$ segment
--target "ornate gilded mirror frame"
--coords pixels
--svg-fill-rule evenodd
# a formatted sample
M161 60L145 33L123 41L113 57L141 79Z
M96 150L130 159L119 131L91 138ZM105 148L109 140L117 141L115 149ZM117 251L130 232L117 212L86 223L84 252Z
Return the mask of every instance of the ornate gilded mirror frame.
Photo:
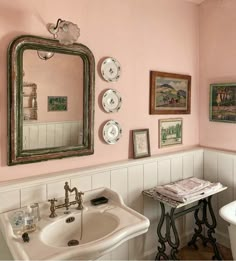
M67 157L89 155L94 153L94 93L95 71L95 64L94 57L91 51L84 45L75 43L75 44L66 46L62 45L56 40L43 38L35 36L26 36L19 36L10 43L8 51L8 165L21 164L53 159L57 159ZM56 53L80 56L83 62L83 133L82 144L49 148L29 149L23 149L23 72L23 51L28 50L39 50Z

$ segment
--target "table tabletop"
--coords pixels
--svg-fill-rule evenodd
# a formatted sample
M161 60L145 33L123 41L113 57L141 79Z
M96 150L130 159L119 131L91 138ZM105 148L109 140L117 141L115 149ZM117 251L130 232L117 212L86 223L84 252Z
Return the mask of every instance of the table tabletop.
M173 208L179 208L183 207L187 205L195 202L213 195L221 192L227 189L226 185L214 191L212 191L208 193L204 193L203 195L199 195L199 197L196 197L193 199L188 200L184 202L179 202L160 194L156 192L155 187L143 191L143 195L144 195L155 200L163 203L168 205Z

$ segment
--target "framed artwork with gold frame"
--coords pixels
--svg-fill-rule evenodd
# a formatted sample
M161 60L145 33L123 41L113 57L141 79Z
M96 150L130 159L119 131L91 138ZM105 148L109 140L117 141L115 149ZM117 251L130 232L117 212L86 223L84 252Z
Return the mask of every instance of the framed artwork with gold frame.
M150 74L150 114L190 114L191 108L191 76L189 75L176 74L156 71L151 71Z

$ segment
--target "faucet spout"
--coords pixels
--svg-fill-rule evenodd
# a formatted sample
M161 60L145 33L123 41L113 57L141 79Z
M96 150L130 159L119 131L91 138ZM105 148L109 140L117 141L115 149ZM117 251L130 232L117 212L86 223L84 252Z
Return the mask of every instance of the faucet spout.
M82 195L84 195L84 193L80 191L80 193L76 187L74 187L71 189L68 184L68 182L66 182L64 187L65 191L65 202L66 210L68 210L69 206L73 204L76 204L77 202L78 206L77 209L80 210L81 210L85 207L83 207L83 202ZM70 202L69 199L69 194L68 192L72 193L75 192L75 201Z
M82 196L84 193L80 191L80 193L76 187L74 187L71 189L68 183L69 182L65 182L64 188L65 192L65 197L64 204L58 205L56 207L55 202L57 200L49 200L51 203L50 210L51 212L50 217L55 217L56 215L55 210L59 208L65 207L66 208L66 212L64 213L69 213L69 207L72 205L78 204L77 208L78 210L82 210L84 208L83 205L83 200ZM75 199L74 201L70 201L69 197L69 193L72 193L75 192Z

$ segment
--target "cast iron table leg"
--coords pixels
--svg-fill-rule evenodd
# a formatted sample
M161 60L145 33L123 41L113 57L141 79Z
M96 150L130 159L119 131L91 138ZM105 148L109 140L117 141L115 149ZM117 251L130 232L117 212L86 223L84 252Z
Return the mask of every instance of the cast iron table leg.
M219 251L216 243L216 239L213 237L213 233L215 233L215 229L217 224L211 202L212 196L209 196L208 199L203 199L199 201L199 205L202 201L203 205L202 218L199 217L199 209L195 210L194 215L195 219L195 223L198 227L199 228L195 228L194 232L195 232L191 240L188 244L189 246L194 244L195 248L197 248L196 243L197 238L200 238L202 241L204 246L206 246L208 242L212 245L214 253L214 255L211 259L222 260L222 258ZM207 229L207 237L203 236L202 233L203 227L204 225ZM207 208L209 211L211 222L210 224L208 218L207 213Z
M170 213L166 213L164 204L160 201L161 209L161 216L157 229L157 233L159 240L159 242L161 246L158 247L158 252L156 256L155 260L161 260L161 258L167 260L178 260L177 256L176 255L178 252L178 248L180 244L178 233L175 225L175 221L174 214L175 208L171 208ZM166 242L171 248L170 254L169 256L165 253L166 251ZM162 234L162 230L164 223L165 221L166 229L164 237ZM173 233L173 234L172 238L171 236L171 229Z

